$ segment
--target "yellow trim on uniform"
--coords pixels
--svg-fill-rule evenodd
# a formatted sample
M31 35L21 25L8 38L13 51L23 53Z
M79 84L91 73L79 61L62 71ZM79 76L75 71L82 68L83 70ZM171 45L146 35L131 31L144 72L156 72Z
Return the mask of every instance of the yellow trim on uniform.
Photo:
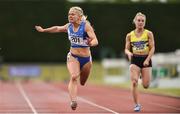
M140 37L136 37L135 32L136 31L131 31L130 34L130 39L132 51L132 53L137 54L148 54L149 50L148 33L149 31L146 29L145 29Z

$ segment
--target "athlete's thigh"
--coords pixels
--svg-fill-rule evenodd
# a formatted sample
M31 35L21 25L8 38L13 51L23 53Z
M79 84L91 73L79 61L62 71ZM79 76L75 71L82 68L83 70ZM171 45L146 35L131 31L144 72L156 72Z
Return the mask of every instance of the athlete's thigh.
M143 84L149 84L150 80L151 80L152 68L150 67L145 67L147 68L142 68L142 80Z
M84 84L86 81L90 73L92 65L92 62L91 61L87 63L82 67L80 75L80 78L81 84Z
M87 63L82 67L80 75L84 76L85 75L89 75L92 65L92 62L91 61Z
M79 63L73 56L69 55L67 57L67 67L69 72L71 76L78 76L80 73L80 64Z
M131 64L129 68L130 70L130 74L131 80L135 80L133 79L137 80L138 80L138 79L140 75L140 69L137 65L133 64Z

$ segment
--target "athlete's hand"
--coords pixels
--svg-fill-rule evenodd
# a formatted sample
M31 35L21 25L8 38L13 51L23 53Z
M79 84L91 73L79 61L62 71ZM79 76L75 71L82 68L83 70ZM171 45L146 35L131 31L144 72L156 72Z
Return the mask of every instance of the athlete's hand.
M128 60L131 61L133 55L130 51L128 54L127 52Z
M143 63L144 66L148 66L149 65L149 61L147 60L146 59Z
M35 29L39 32L44 32L44 29L40 26L35 26Z
M87 45L91 46L91 43L92 39L88 38L87 39Z

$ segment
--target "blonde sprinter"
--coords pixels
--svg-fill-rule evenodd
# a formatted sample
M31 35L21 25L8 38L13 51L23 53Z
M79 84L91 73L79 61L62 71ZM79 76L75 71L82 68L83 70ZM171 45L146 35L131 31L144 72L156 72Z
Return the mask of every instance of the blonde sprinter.
M95 33L92 27L88 21L87 21L85 16L84 15L83 10L79 7L71 7L68 14L68 19L69 23L68 23L63 26L53 26L45 29L40 26L35 26L36 30L40 32L56 33L61 32L66 32L68 33L68 37L70 41L70 45L71 44L69 53L67 55L67 67L71 77L69 83L68 88L71 101L71 107L74 111L76 109L77 105L77 91L78 79L80 76L80 84L83 85L85 84L88 77L89 76L92 64L91 54L90 49L91 46L95 46L98 45L98 41L96 37Z
M134 110L135 111L139 111L141 110L141 106L138 99L138 93L137 88L138 84L138 80L141 74L142 82L142 84L144 88L148 88L150 84L152 68L152 65L151 58L154 53L155 49L154 42L154 37L152 32L144 28L145 27L146 17L145 15L140 12L138 12L135 17L133 21L135 25L135 30L134 30L127 34L126 38L125 49L125 53L130 61L131 62L130 67L130 74L132 85L132 93L135 105Z

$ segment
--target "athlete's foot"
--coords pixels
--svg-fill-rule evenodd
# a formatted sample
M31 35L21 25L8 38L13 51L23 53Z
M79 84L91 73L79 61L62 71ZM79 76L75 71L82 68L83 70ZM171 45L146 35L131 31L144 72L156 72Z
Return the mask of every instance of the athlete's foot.
M134 107L134 111L137 112L139 112L141 109L141 105L140 104L136 104Z
M76 110L77 106L77 102L75 101L71 101L71 106L72 110Z

